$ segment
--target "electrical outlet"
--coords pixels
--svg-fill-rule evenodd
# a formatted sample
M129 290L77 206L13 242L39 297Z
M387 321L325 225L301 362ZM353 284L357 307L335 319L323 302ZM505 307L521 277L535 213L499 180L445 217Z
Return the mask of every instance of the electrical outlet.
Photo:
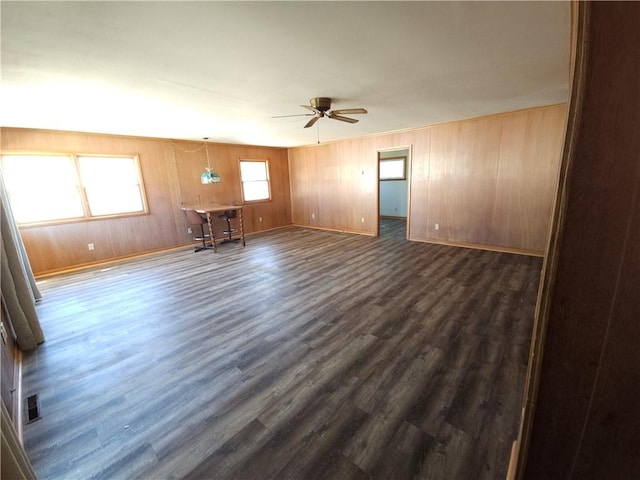
M95 248L93 243L89 243L88 246L88 250L93 251L94 249Z
M364 223L365 221L364 217L361 218L361 223Z
M187 233L190 234L194 233L193 232L192 228L190 227L187 228Z
M434 227L435 230L439 230L439 223L436 223Z
M315 219L315 213L312 213L311 216L312 219Z
M259 217L259 222L262 222L263 220L263 218L261 217Z

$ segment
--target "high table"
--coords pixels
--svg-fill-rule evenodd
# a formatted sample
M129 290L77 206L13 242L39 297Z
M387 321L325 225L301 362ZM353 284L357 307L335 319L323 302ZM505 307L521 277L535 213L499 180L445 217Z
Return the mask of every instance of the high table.
M242 211L243 207L239 205L202 204L195 205L186 205L182 207L182 210L194 210L199 213L206 215L208 225L212 241L214 253L217 252L217 242L215 236L213 225L213 215L221 213L229 210L233 210L237 211L240 230L240 238L243 246L246 246L243 222Z

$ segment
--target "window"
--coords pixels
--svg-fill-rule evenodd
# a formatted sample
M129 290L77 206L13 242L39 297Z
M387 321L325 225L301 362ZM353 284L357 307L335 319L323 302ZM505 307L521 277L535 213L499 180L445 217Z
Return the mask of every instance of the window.
M246 160L240 160L240 168L243 196L244 201L247 202L270 199L270 191L268 165L268 161Z
M143 199L137 159L133 157L117 157L79 156L78 160L81 182L84 188L91 216L115 215L125 213L143 212L145 210Z
M19 155L2 155L2 171L16 220L20 224L79 220L100 217L134 214L147 212L139 167L138 158L133 156L61 155Z
M406 180L406 161L407 157L402 157L388 158L380 159L379 163L380 165L380 180Z

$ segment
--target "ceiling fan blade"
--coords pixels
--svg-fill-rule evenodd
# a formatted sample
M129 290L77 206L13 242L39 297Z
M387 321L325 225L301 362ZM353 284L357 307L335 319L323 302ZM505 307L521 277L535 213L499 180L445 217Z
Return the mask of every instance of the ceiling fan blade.
M331 115L327 115L328 117L329 118L346 122L351 123L357 123L359 120L346 117L338 115L333 114Z
M315 115L310 113L308 114L299 114L287 115L273 116L270 118L284 118L289 117L310 116Z
M317 122L320 117L316 115L310 120L309 121L304 127L304 128L308 128L312 126Z
M340 109L334 110L330 113L341 115L339 114L366 114L369 112L365 109L363 108L353 108L349 109Z

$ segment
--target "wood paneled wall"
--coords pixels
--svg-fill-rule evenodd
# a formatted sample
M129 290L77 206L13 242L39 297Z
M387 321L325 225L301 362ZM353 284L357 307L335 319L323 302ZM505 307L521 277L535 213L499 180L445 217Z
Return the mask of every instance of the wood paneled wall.
M185 205L196 203L205 203L242 204L242 196L239 165L239 160L268 160L272 200L265 202L252 202L244 205L243 214L245 229L249 233L276 228L291 224L291 212L287 155L286 149L278 148L209 143L207 148L211 166L223 179L219 185L202 185L198 179L207 165L206 151L191 152L198 147L198 143L174 141L178 181L181 194L181 202Z
M378 202L378 150L406 146L411 148L410 171L409 238L413 240L474 246L542 254L546 240L566 115L565 104L331 143L288 149L208 143L205 151L203 143L149 138L10 128L2 128L2 152L53 152L139 155L150 211L149 215L22 228L22 234L36 275L187 244L190 240L180 205L202 202L235 203L242 201L238 159L265 159L270 163L272 201L248 204L245 208L245 228L248 233L294 224L370 235L377 234ZM201 185L199 176L207 165L207 150L211 165L224 179L220 185ZM88 251L87 243L95 244L95 250Z
M493 248L542 255L546 244L566 120L566 105L563 104L351 140L289 149L293 224L374 235L377 231L377 150L393 147L411 146L409 237L413 240Z
M578 14L576 61L567 140L562 163L559 192L549 251L546 261L533 341L532 363L526 396L523 442L517 478L583 480L640 478L640 215L640 57L637 52L640 41L640 4L632 2L577 2Z
M11 128L1 128L1 152L83 153L104 154L138 154L150 212L146 215L26 227L20 229L35 275L42 274L178 246L191 243L191 237L187 232L187 224L180 206L196 202L237 203L242 200L239 172L239 159L256 159L269 160L272 191L272 201L247 204L244 212L245 228L248 233L284 226L291 223L288 165L286 149L208 143L207 147L211 165L222 177L222 184L202 185L199 178L207 164L207 155L202 142L180 142L162 139ZM95 244L95 250L88 251L88 243ZM47 198L38 198L45 203Z

